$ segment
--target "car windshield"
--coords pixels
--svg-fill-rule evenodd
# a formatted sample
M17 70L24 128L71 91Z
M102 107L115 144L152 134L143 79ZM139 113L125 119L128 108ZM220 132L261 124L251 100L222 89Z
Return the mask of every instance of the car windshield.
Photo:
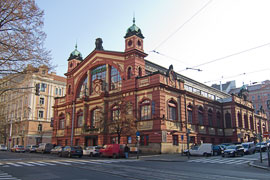
M192 150L198 150L199 146L194 146L193 145Z
M247 144L243 144L241 145L245 148L249 148L249 145Z
M39 146L35 145L33 146L31 147L33 148L37 148Z
M257 143L257 145L266 145L266 143Z
M24 148L24 146L17 146L20 148Z
M236 146L227 146L226 149L236 149Z

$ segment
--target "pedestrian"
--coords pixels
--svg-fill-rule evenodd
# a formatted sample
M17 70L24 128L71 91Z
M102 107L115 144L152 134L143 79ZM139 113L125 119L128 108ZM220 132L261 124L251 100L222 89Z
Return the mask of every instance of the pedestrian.
M125 158L128 158L129 152L130 150L128 146L127 147L127 143L124 148Z

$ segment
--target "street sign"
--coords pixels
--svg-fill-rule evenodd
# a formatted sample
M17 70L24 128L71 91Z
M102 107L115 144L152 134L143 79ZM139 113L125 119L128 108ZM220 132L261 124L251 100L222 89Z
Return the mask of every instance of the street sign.
M140 132L138 130L136 133L136 136L140 136Z
M264 132L263 135L263 137L269 137L270 136L270 132Z

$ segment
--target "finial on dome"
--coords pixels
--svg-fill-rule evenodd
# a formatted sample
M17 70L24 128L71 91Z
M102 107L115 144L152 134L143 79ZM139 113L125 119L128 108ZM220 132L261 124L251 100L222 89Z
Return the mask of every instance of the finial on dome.
M135 24L135 12L133 12L133 24Z

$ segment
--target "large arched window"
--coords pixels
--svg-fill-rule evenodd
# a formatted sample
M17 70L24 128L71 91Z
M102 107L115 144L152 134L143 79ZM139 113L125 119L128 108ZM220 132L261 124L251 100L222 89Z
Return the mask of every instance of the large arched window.
M177 120L177 106L176 102L175 102L172 100L171 99L168 103L168 119L171 120Z
M100 109L97 108L91 111L91 118L90 127L92 128L96 128L101 114L100 113Z
M127 75L127 79L131 79L132 73L132 68L130 67L128 67Z
M203 119L203 110L202 106L199 106L198 111L198 120L200 125L203 125L204 124Z
M115 122L118 121L119 121L120 117L120 110L119 106L116 105L112 107L114 108L111 109L111 120Z
M88 90L88 76L86 76L79 88L80 89L77 95L77 97L81 98L85 96L88 96L89 95Z
M231 120L231 115L228 111L225 115L225 118L226 128L231 128L232 127Z
M254 126L253 117L251 116L249 117L250 123L250 129L253 130L254 130Z
M59 129L64 129L65 127L65 117L63 113L61 113L59 117Z
M140 105L140 119L143 120L151 119L151 105L149 100L144 100Z
M80 110L77 114L77 127L82 127L83 125L83 112L81 111Z
M209 126L213 126L213 113L211 109L209 109L208 112L208 122Z
M216 119L217 127L221 128L222 127L221 114L219 111L216 113Z
M193 123L193 116L192 111L193 113L193 109L192 105L189 104L187 108L188 114L188 123Z
M118 89L121 87L121 83L122 83L121 77L119 72L116 68L112 66L111 69L111 90Z
M238 127L242 127L242 115L239 111L237 115L238 117Z
M246 113L244 116L244 118L245 128L248 129L249 129L248 122L248 117Z
M94 82L97 78L98 79L102 80L105 85L106 81L106 65L102 65L97 67L96 68L91 70L91 92L93 92L94 88Z

